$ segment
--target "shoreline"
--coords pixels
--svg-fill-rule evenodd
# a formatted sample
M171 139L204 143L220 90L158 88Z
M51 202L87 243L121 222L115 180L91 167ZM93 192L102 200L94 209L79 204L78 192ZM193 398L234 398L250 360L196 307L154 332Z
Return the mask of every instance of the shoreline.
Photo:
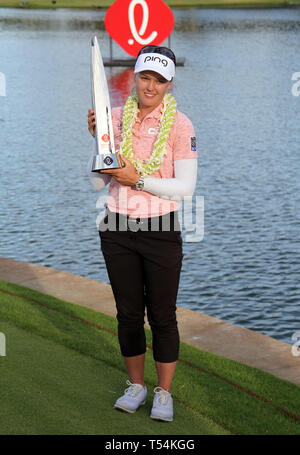
M196 0L180 0L172 0L166 2L169 7L175 9L251 9L288 8L295 8L300 7L300 0L287 1L283 0L271 0L245 1L209 0L200 1ZM51 10L64 9L85 10L106 11L114 1L107 1L102 5L97 6L95 0L40 0L26 1L28 0L8 0L0 1L0 8L35 10Z
M177 305L177 318L181 341L200 349L254 367L291 382L300 386L299 357L292 354L292 345L235 324L230 323L215 317L210 316ZM94 310L116 318L116 311L115 302L110 284L49 267L34 264L9 258L0 257L0 279L4 281L14 283ZM145 322L146 329L150 327L146 317Z

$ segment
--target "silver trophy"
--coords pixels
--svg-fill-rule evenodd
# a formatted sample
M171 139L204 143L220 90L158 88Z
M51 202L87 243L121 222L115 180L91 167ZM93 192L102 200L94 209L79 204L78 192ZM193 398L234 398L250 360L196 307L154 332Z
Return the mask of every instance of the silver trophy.
M107 169L112 169L124 167L125 163L121 159L119 153L115 151L114 137L111 113L111 108L108 87L102 58L96 35L91 40L91 77L92 99L92 105L95 115L95 128L96 154L93 159L91 171L95 172Z

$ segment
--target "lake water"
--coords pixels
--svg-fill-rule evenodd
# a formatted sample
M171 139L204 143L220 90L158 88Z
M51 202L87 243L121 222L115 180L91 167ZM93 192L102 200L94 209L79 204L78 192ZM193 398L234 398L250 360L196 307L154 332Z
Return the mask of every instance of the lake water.
M300 98L292 94L292 75L300 70L299 50L300 36L300 8L282 9L218 10L209 9L174 11L176 26L171 38L171 45L178 57L186 57L185 67L178 67L174 89L179 108L191 118L196 129L199 157L198 183L195 197L204 201L204 237L202 241L186 242L184 233L184 260L178 299L178 304L291 343L293 333L300 330L299 292L300 260L299 230L300 168L299 133L300 117ZM103 207L103 194L96 208L99 195L92 187L86 173L86 165L95 141L87 131L87 110L91 106L89 60L89 42L94 33L102 42L103 56L109 56L109 41L104 30L104 12L72 10L31 10L0 9L0 105L1 195L0 202L1 236L0 256L52 267L98 280L109 282L100 248L96 220ZM121 67L107 70L113 106L126 98L132 83L132 71ZM125 57L123 51L114 43L114 57ZM4 77L6 82L5 97L3 83Z

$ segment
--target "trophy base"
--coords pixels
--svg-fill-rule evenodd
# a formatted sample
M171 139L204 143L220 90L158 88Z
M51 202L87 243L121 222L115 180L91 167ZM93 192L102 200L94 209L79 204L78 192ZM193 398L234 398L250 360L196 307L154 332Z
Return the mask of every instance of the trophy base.
M91 171L93 172L97 172L106 169L112 169L121 168L125 166L125 163L122 161L120 156L116 153L109 153L105 154L99 154L94 156L92 164L92 168Z

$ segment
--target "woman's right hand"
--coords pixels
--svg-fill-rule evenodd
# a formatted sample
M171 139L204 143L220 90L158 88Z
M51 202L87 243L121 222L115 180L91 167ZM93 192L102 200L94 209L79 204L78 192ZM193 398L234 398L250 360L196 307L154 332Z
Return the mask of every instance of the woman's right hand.
M95 118L95 114L93 109L89 109L88 112L88 129L93 137L94 135L95 137L95 124L96 126Z

